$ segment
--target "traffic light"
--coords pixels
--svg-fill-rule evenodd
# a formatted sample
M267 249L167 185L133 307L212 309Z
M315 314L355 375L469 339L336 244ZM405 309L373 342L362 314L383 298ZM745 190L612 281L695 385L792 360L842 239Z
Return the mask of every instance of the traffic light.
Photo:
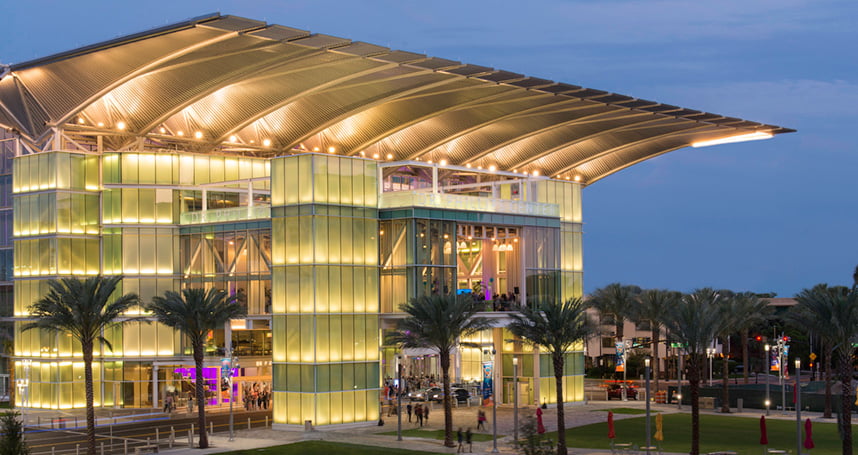
M762 336L760 335L756 335L755 338L756 341L758 342L762 342Z

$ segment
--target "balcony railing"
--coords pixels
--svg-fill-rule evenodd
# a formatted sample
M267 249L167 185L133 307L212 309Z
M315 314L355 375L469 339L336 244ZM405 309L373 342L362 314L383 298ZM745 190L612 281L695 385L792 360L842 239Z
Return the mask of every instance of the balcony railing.
M271 211L270 206L263 205L257 206L207 210L182 213L180 217L180 225L187 225L213 223L261 219L267 219L271 217Z
M419 191L400 191L384 193L379 199L379 208L416 207L422 207L496 213L554 217L559 217L559 206L555 204L481 197Z

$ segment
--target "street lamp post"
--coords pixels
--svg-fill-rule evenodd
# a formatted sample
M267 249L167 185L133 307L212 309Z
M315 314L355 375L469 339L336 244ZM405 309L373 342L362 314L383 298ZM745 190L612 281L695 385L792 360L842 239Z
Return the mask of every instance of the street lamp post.
M681 392L682 376L682 355L681 348L677 348L677 395L676 393L677 399L677 409L681 411L681 404L682 396Z
M512 360L513 364L513 393L514 409L513 422L514 426L513 431L514 442L518 442L518 389L517 385L518 365L519 360L517 355L514 355Z
M627 368L628 370L627 358L628 344L623 340L622 360L623 358L623 384L621 388L621 393L622 401L628 401L627 393L626 389L627 385Z
M706 352L709 360L709 386L712 387L713 385L713 359L715 351L715 349L713 348L707 348Z
M646 451L647 455L650 455L651 440L650 413L651 413L650 404L650 365L651 361L648 356L645 360L645 379L646 417L645 423L646 439Z
M493 416L493 446L492 453L498 453L497 442L497 395L496 393L497 389L497 385L495 380L496 374L496 350L493 348L491 352L492 356L492 402L493 410L492 408Z
M236 368L237 363L237 359L230 350L229 354L230 364L230 369L228 374L229 382L229 395L230 399L229 408L229 441L234 441L234 407L235 395L234 390L233 369Z
M766 400L765 398L766 413L767 417L770 413L770 407L771 403L770 398L769 369L768 365L769 359L769 354L771 346L767 344L764 347L764 354L766 358L764 364L764 369L766 374L765 378L766 384Z
M403 391L402 382L402 366L401 361L402 359L401 355L396 355L397 380L398 378L396 391L397 393L397 441L402 441L402 424L401 407L402 389Z
M796 391L795 389L796 399L795 403L796 417L796 454L800 454L802 446L801 441L801 381L800 376L801 360L797 358L795 361L795 370L796 378L795 383Z
M778 358L780 383L781 387L782 395L782 400L781 405L783 414L786 414L786 396L785 385L786 380L785 376L786 372L785 369L784 348L785 343L784 343L782 337L778 342Z

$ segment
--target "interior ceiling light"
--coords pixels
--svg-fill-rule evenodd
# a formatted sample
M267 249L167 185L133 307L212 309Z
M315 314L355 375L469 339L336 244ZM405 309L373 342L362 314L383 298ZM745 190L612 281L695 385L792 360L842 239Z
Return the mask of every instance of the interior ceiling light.
M336 148L334 146L330 146L329 148L328 146L328 152L332 154L336 152Z
M472 167L470 163L466 163L466 168L470 168Z
M236 141L237 143L237 137L235 135L231 135L229 138L229 142L235 143Z
M125 130L126 128L126 124L124 121L121 121L117 122L116 126L118 130Z
M162 134L166 134L166 128L162 127L159 128L159 133Z
M696 148L723 144L759 140L773 138L773 134L765 132L753 132L755 133L750 133L726 137L724 138L695 142L691 146Z
M313 147L313 151L316 152L320 151L320 148L318 147Z
M496 166L494 165L490 165L489 167L489 171L494 172L497 170Z
M270 147L272 142L270 141L272 140L265 138L267 139L263 139L263 146L268 147Z
M443 159L438 163L442 166L446 166L448 164L447 161L448 160Z
M197 131L194 133L194 137L197 139L202 139L203 137L203 133L201 131Z
M176 132L177 136L182 137L184 136L184 132L181 130L180 130Z
M574 181L579 182L583 179L582 178L580 175L577 175L574 177Z
M377 153L375 153L374 155L373 153L373 158L375 159L379 159L380 157L381 156Z
M97 125L99 127L104 127L104 123L102 122L98 122Z
M539 176L539 172L538 170L534 170L533 172L533 176Z
M388 160L392 160L393 159L393 155L390 153L389 152L386 156L386 157Z
M85 122L85 121L82 117L78 117L77 122L79 124L84 124Z

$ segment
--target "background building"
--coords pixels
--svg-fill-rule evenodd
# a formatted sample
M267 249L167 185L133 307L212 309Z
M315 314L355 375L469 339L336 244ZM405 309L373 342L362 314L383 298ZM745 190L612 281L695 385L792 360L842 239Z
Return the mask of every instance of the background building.
M517 392L525 403L553 402L550 361L505 333L506 313L532 298L565 299L582 295L582 187L645 159L692 144L765 138L790 130L595 90L230 16L212 15L9 67L0 81L0 125L5 126L4 159L14 161L12 180L14 279L15 375L28 379L15 404L28 407L70 408L83 406L82 361L70 337L19 331L28 316L27 306L44 293L49 278L122 273L122 292L137 292L145 302L166 291L190 287L217 287L237 296L250 315L210 334L205 378L194 378L187 342L161 325L136 322L117 326L105 335L114 348L98 353L96 403L103 406L158 407L166 393L188 390L192 381L205 380L211 404L224 403L229 395L217 376L222 355L234 351L240 358L235 391L239 397L252 388L272 390L276 424L350 424L377 420L382 382L394 372L395 347L383 345L384 335L402 316L398 306L414 296L457 292L482 301L497 327L469 340L480 347L461 347L456 354L456 379L480 379L483 364L491 364L505 402ZM583 344L569 353L566 396L572 401L583 400ZM407 373L415 377L438 376L431 352L405 352ZM523 359L519 391L512 390L513 356Z

